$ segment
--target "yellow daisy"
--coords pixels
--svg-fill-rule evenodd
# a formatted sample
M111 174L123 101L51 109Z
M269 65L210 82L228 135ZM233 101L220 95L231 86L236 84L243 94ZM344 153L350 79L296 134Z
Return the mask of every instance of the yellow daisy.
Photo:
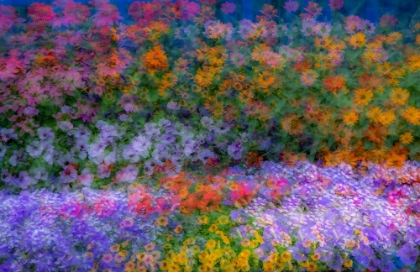
M406 132L400 135L400 142L405 145L408 145L413 142L414 138L411 133L412 132Z
M349 112L344 115L343 118L344 123L351 126L355 124L358 121L359 117L357 113L352 111L353 112Z

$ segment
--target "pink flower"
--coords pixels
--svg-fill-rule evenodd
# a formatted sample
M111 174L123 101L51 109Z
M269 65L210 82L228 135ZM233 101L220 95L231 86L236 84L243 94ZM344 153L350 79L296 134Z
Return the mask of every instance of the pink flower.
M28 15L36 25L44 25L49 23L53 21L55 17L55 15L51 6L39 3L34 3L29 6L28 11Z
M344 5L344 1L342 0L330 0L329 3L330 8L333 10L337 10L341 9Z
M385 27L391 27L396 25L398 21L399 20L392 15L386 14L387 15L383 15L380 19L380 26Z
M232 3L228 2L224 2L226 3L223 3L221 7L221 11L227 14L231 14L231 13L235 12L236 8L236 5Z
M123 19L123 18L118 11L117 7L114 5L109 4L105 4L98 7L99 11L92 17L94 22L97 27L102 27L107 25L111 26L116 23L118 22L116 21Z
M81 174L77 180L79 183L85 186L90 186L94 178L94 175L90 173L88 169L84 169Z
M0 35L4 35L13 25L17 20L18 22L18 17L15 9L11 6L0 5Z
M315 18L321 14L323 8L319 7L319 4L315 2L309 2L307 7L304 10L308 13L305 13L301 14L302 18Z
M293 12L297 11L298 7L299 7L299 3L296 1L290 0L285 3L284 7L287 12Z

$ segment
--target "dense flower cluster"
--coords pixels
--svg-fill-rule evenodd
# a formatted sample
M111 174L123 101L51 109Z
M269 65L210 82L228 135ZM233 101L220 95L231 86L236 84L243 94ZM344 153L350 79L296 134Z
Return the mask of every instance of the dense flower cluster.
M311 271L350 269L356 271L372 270L395 271L404 267L410 271L417 270L420 242L420 163L406 164L404 171L388 169L372 164L363 172L343 163L336 167L324 167L306 162L299 162L293 167L272 162L263 162L259 172L246 173L253 169L231 168L214 175L200 176L190 173L165 176L157 180L144 180L110 191L83 189L76 192L53 193L46 190L11 195L4 192L0 194L0 267L6 271L26 270L45 271L53 267L65 270L161 271L206 271L217 268L223 271L269 271L305 269Z
M97 178L116 177L116 181L131 182L137 174L151 174L156 165L162 166L167 160L178 173L183 164L199 158L202 163L232 160L248 163L251 153L255 158L276 159L281 151L332 166L344 161L354 166L358 163L370 161L392 167L401 167L406 159L417 160L420 154L419 138L420 106L415 98L418 92L417 76L420 71L420 52L418 48L420 24L412 23L409 30L401 30L396 17L385 13L377 25L356 15L343 16L332 22L320 21L323 7L313 1L301 7L298 1L286 1L283 7L296 20L284 23L273 6L265 4L255 22L245 19L235 22L225 22L216 16L216 1L193 2L185 0L169 1L133 2L128 10L132 23L123 22L119 10L107 0L92 1L90 6L68 0L56 0L51 5L35 3L28 7L27 21L19 18L14 7L0 5L0 116L0 156L2 160L2 182L25 188L39 180L30 172L49 167L46 174L36 174L49 184L52 175L63 183L74 182L84 173L79 183L87 185ZM158 144L152 142L156 128L150 122L164 122L168 119L189 125L196 138L174 136L170 128L161 127L165 132L159 136ZM327 4L336 16L343 8L343 0L331 0ZM236 11L235 3L225 2L219 6L228 17ZM83 126L90 131L89 136L81 137L65 135ZM36 131L51 129L48 139L40 139ZM213 128L211 133L202 136L201 125ZM144 132L141 136L131 133L133 127ZM98 176L93 176L97 165L100 169ZM166 145L183 147L169 150ZM117 133L113 127L120 127Z

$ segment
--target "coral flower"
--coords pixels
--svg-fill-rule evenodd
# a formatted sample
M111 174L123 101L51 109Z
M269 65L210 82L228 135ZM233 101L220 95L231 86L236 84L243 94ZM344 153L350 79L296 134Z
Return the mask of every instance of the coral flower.
M333 93L337 93L345 84L345 78L342 76L338 76L340 75L335 76L331 75L332 76L329 76L323 80L323 83L326 89Z
M32 19L35 24L39 24L42 25L50 23L55 17L55 15L51 6L39 3L32 3L28 8L28 16Z

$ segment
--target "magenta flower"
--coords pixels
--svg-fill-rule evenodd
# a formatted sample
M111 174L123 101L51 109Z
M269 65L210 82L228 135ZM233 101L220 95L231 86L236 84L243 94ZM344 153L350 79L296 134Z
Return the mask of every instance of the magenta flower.
M393 16L395 15L391 15L388 14L384 15L380 18L380 26L385 27L391 27L396 25L398 21L398 19Z
M330 8L333 10L337 10L341 9L344 5L344 1L342 0L330 0L329 3Z
M227 14L231 14L231 13L235 12L236 8L236 5L232 3L228 2L226 2L222 4L221 9L222 12Z
M290 0L285 3L284 7L287 12L293 12L297 11L298 7L299 7L299 3L296 1Z

